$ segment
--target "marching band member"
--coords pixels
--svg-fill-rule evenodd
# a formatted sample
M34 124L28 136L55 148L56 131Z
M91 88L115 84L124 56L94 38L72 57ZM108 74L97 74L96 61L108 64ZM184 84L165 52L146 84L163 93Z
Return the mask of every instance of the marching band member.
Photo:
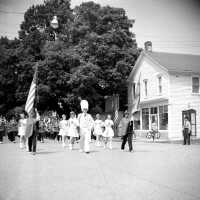
M107 118L104 123L105 125L105 130L102 135L103 135L104 139L104 148L106 148L106 146L108 143L109 141L109 148L112 149L112 137L114 136L114 132L112 126L113 128L114 123L111 118L111 115L108 115Z
M96 137L96 146L100 146L100 138L103 132L102 131L103 122L102 121L100 118L100 114L97 114L96 116L96 120L94 122L94 134Z
M25 113L23 112L21 113L20 114L20 118L18 122L18 134L20 137L20 147L21 149L25 147L26 143L26 139L25 134L26 130L27 120L25 117Z
M66 145L65 141L68 134L69 124L67 119L66 121L66 116L64 113L62 116L62 119L59 123L59 129L60 127L59 135L63 136L62 137L62 146L65 147L66 147Z
M91 115L87 113L88 111L88 106L89 106L87 101L85 100L81 100L81 106L82 114L81 112L78 116L79 127L80 135L80 152L82 152L89 153L90 149L89 142L90 144L91 136L91 131L93 127L94 121Z
M74 140L73 142L74 138L80 137L79 136L78 132L78 128L79 124L78 126L78 121L74 112L72 110L70 113L70 117L68 121L69 125L68 136L70 137L69 144L69 149L72 150L73 148L73 144Z

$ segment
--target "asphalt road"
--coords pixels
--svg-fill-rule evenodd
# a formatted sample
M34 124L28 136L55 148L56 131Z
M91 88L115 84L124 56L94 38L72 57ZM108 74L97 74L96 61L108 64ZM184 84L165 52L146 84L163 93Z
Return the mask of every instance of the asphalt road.
M75 150L71 151L67 148L64 149L61 145L53 141L46 140L44 144L38 143L38 153L34 156L23 150L19 149L19 144L5 143L0 145L0 200L75 200L131 200L200 200L200 145L196 144L189 146L184 146L180 144L134 142L134 152L130 153L128 150L120 151L120 142L116 141L113 144L113 150L105 149L101 147L96 147L91 143L91 154L80 153L76 143Z

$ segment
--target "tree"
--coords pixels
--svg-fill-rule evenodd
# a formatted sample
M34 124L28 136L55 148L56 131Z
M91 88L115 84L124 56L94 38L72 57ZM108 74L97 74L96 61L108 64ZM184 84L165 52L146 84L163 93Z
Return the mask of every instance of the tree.
M139 53L134 35L130 30L132 26L132 21L128 19L124 9L120 8L115 8L107 6L103 7L93 2L83 3L72 10L70 7L70 1L64 0L53 0L49 1L45 1L44 4L30 7L25 14L19 33L19 40L13 41L2 39L0 42L5 44L2 48L0 44L1 60L0 66L5 69L5 73L1 82L3 88L7 84L9 91L4 90L0 94L13 101L11 105L18 106L25 104L27 95L32 79L35 64L39 62L39 81L38 92L39 100L38 107L42 110L50 109L59 110L59 102L63 104L63 109L67 112L72 109L78 111L80 98L84 98L89 101L91 110L103 110L104 104L104 96L106 96L118 93L121 98L121 105L126 105L127 88L126 80ZM50 22L55 14L58 16L59 28L55 30L51 29ZM55 31L59 40L51 41L51 36ZM5 104L7 100L0 102L1 106ZM17 78L12 72L17 72Z

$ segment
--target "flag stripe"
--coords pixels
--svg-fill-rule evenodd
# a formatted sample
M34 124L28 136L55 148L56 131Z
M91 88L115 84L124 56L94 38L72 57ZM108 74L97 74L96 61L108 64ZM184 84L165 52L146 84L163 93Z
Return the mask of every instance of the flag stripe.
M37 71L37 65L36 67L33 78L30 88L27 99L25 107L25 110L29 115L32 110L34 106L34 102L36 94L36 85L37 73L38 69Z

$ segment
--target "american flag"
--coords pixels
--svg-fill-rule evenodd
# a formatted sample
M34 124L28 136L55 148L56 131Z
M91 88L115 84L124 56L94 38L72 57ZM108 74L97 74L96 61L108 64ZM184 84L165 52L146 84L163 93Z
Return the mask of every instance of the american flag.
M25 110L29 115L34 107L34 105L36 94L37 80L38 66L37 64L36 66L32 82L30 88L28 96L25 107Z

